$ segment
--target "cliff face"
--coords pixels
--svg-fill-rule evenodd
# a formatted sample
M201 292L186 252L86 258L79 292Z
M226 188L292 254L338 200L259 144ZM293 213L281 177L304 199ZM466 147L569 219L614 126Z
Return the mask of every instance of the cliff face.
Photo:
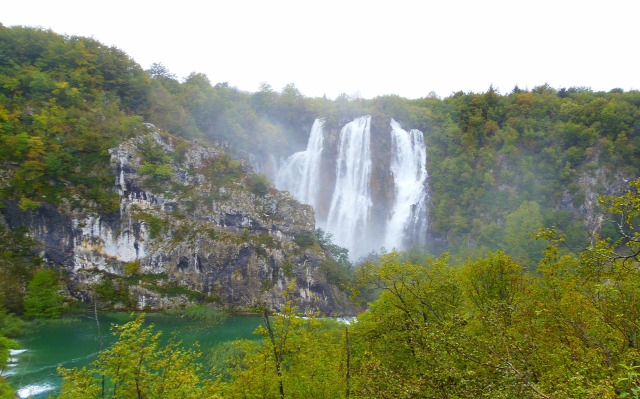
M295 241L295 237L315 231L313 210L309 206L300 204L286 193L268 188L244 161L234 161L217 149L183 141L159 132L148 124L148 133L129 140L110 150L116 190L120 196L120 211L113 214L101 214L73 209L67 205L55 206L44 203L33 211L24 211L11 201L0 211L11 228L26 227L30 236L40 245L41 256L45 261L62 269L68 277L69 289L73 295L84 298L93 296L103 300L152 309L177 305L198 299L217 302L229 308L246 309L264 305L277 311L284 301L284 292L294 280L296 285L289 295L299 298L302 307L315 307L326 313L340 313L344 308L344 294L328 283L325 268L331 257L317 245L302 248Z

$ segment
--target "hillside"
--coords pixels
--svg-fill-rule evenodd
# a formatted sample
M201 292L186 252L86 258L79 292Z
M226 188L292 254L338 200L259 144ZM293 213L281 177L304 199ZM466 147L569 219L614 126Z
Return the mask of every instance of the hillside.
M593 232L617 239L615 228L605 222L597 203L598 195L616 194L640 174L640 92L593 92L586 88L552 88L545 85L528 90L516 89L503 95L490 88L484 93L455 93L443 100L431 95L414 101L391 95L367 100L343 95L334 100L306 97L291 83L278 92L265 83L257 93L242 92L224 82L213 85L208 77L195 72L180 81L159 63L145 71L120 50L107 47L90 38L68 37L37 29L0 27L0 158L2 165L0 198L10 209L36 213L48 208L99 215L122 214L124 195L115 188L111 152L150 133L142 122L151 123L182 146L140 162L139 179L152 185L143 189L156 197L176 197L176 188L160 182L181 180L175 176L184 166L181 159L190 144L180 139L197 140L214 146L214 151L249 160L272 179L277 171L270 169L271 162L305 149L314 120L324 118L329 140L337 140L340 127L364 115L371 115L372 156L377 225L382 225L391 206L387 198L392 177L388 170L389 119L425 134L428 203L426 237L408 237L403 241L427 244L423 249L436 254L448 250L456 260L502 249L533 270L545 245L529 238L538 228L556 226L561 233L567 233L569 246L581 248L590 242ZM215 173L202 173L214 187L239 184L250 190L253 173L249 166L223 156L223 161L213 161ZM306 221L306 244L324 242L313 235L313 221ZM325 268L340 276L347 266L338 261ZM336 145L324 158L337 157ZM269 185L258 176L255 184ZM326 245L339 257L341 250ZM236 240L250 246L247 237ZM167 237L175 232L167 227ZM243 165L239 170L228 165Z
M262 341L235 342L210 353L216 364L200 368L195 352L172 341L165 347L140 318L115 329L119 342L103 350L88 368L59 370L63 378L61 397L140 396L163 397L345 397L427 397L566 398L639 396L640 382L637 363L640 325L640 233L636 228L640 210L640 93L542 86L500 94L490 87L485 93L454 93L443 100L432 95L414 101L391 95L367 100L344 95L334 99L304 97L291 83L278 92L265 83L257 93L246 93L195 72L180 81L159 63L145 71L123 52L87 38L62 36L42 29L0 27L0 369L5 365L22 322L12 314L52 318L94 302L98 308L155 310L199 304L234 311L263 312ZM350 264L348 251L317 226L317 222L374 221L348 236L354 242L423 244L403 252L374 250L356 268ZM408 213L392 224L402 166L396 158L404 149L414 154L410 192L418 197L399 203ZM352 325L296 315L306 309L332 315L356 313L347 296L361 299L364 310ZM311 206L298 201L298 183L312 164L320 177ZM289 171L289 192L276 190L265 174L278 177L283 170ZM14 395L0 376L0 396ZM352 203L338 206L345 191ZM383 231L391 224L405 235ZM399 146L400 136L412 143Z
M91 39L63 37L47 31L18 28L1 28L1 74L2 90L0 94L1 224L3 231L23 231L32 241L31 256L17 264L20 253L5 251L2 256L10 266L1 269L5 304L10 311L21 312L21 294L34 271L42 264L57 269L69 295L78 299L99 301L100 305L137 309L157 309L205 301L230 309L246 310L264 307L277 310L282 304L283 291L295 280L297 287L294 295L306 304L327 313L345 312L345 296L330 273L338 266L329 251L303 237L315 237L313 211L286 194L273 189L264 176L255 174L248 162L235 160L221 148L190 142L142 122L155 104L150 76L118 49L108 48Z

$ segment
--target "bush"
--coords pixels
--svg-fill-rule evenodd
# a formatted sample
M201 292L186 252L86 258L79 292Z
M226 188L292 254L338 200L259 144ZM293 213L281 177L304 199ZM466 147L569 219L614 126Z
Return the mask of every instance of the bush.
M293 270L294 266L291 262L287 262L280 267L280 268L283 272L283 273L286 278L290 278L293 277Z
M201 321L209 323L215 323L215 324L223 322L229 315L223 310L218 308L214 308L203 304L199 304L190 306L184 309L170 309L166 310L166 313L183 317L192 320Z
M99 300L113 304L120 303L128 307L133 307L133 303L125 283L118 280L112 280L112 276L104 276L104 279L93 287L94 292L98 295Z
M118 337L118 341L99 353L97 359L89 365L80 369L65 369L59 366L58 371L64 377L59 398L96 398L100 397L137 398L181 398L188 399L210 397L206 394L210 389L210 382L204 380L201 367L197 360L200 354L194 350L181 348L180 343L172 339L163 346L160 341L161 333L153 332L153 326L143 327L143 315L122 326L114 326L114 335Z
M125 263L124 268L124 272L126 276L134 276L140 274L141 269L139 260L135 260L135 261Z
M255 174L250 177L249 185L250 191L254 194L258 196L265 196L268 192L271 187L271 183L265 175L261 174Z
M294 239L295 243L302 248L305 248L313 245L318 243L318 239L314 232L306 231L301 231Z
M8 314L4 309L0 309L0 336L6 336L4 337L14 338L18 336L23 333L24 327L24 321L17 317L12 314Z

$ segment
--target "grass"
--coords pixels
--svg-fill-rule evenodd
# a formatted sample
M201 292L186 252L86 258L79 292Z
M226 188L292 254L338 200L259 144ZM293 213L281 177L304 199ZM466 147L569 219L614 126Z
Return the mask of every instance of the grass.
M167 309L165 313L186 318L191 320L217 324L223 322L228 316L227 312L221 309L208 306L204 304L199 304L195 305L192 305L185 308Z

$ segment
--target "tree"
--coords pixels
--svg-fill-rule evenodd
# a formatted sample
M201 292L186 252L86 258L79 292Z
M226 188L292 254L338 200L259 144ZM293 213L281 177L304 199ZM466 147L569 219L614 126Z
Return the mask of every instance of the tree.
M258 196L263 197L268 193L271 188L272 184L264 174L256 173L250 176L249 183L249 188L252 193Z
M59 317L61 313L63 300L62 296L58 294L59 286L56 273L51 269L42 269L35 274L29 283L27 289L27 293L24 301L25 315L29 317L42 318L48 318Z
M344 327L338 323L333 324L319 321L314 313L303 318L296 315L297 307L289 299L279 312L271 317L266 310L264 314L265 326L257 329L255 333L263 336L261 343L253 341L238 341L234 344L242 353L231 360L231 381L221 384L224 398L343 398L346 394L346 351L342 333ZM288 290L294 289L292 284Z
M14 232L0 225L0 307L14 313L21 313L23 309L24 294L29 278L33 273L33 267L40 262L39 258L33 256L33 241L25 235L24 230L20 229Z
M543 256L542 252L546 245L545 241L538 241L532 237L543 225L543 220L539 205L535 202L531 201L524 201L517 210L507 216L505 224L505 240L506 246L505 251L524 264L528 269L533 270L538 262Z
M4 309L0 308L0 370L4 370L5 367L10 356L10 349L18 349L18 344L13 340L5 336L16 332L16 326L19 330L21 326L21 320L11 315L7 315ZM9 384L5 381L4 377L0 376L0 399L13 399L17 396Z
M383 255L374 263L368 263L357 271L361 283L377 285L383 293L358 320L353 329L354 392L363 397L422 397L569 398L634 396L640 388L637 366L640 344L640 235L634 226L640 213L640 180L631 184L632 189L620 197L601 197L622 237L616 242L597 239L584 252L567 254L560 250L565 238L552 230L540 231L535 237L548 239L548 245L534 275L524 268L501 251L457 267L447 266L447 257L421 262L403 262L397 253ZM517 211L518 220L526 226L528 211L536 207L529 204Z
M151 78L163 78L175 80L177 76L171 72L168 68L161 63L153 63L150 68L146 71Z
M197 360L201 353L191 349L183 349L180 342L171 340L163 347L158 343L162 333L153 333L153 325L143 328L144 314L121 326L115 325L113 334L118 337L118 341L109 348L101 352L96 360L87 367L70 369L58 368L64 378L59 398L102 398L123 399L140 398L197 399L204 397L215 397L210 383L203 378L201 367Z

